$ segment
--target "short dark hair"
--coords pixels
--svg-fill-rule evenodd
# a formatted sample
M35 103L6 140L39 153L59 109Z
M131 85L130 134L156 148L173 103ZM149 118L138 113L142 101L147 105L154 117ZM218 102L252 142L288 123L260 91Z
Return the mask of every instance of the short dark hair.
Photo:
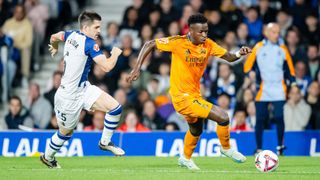
M80 29L81 28L86 24L87 25L91 25L95 19L96 20L101 21L101 17L98 13L91 11L86 11L82 12L79 16L78 21L80 25Z
M22 105L22 102L19 96L15 95L13 95L10 99L10 103L12 99L13 101L14 99L19 101L20 105Z
M199 23L203 24L208 22L207 18L202 14L200 13L196 13L198 14L191 15L188 20L188 25L190 28L190 25L194 24Z

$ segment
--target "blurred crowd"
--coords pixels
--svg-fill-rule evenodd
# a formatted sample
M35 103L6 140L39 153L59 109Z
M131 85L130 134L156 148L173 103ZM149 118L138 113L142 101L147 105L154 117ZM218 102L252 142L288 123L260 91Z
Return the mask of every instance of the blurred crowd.
M169 84L171 54L154 50L142 66L140 78L132 84L126 83L126 78L131 69L135 66L139 51L144 43L155 38L186 34L188 30L187 21L190 15L200 12L207 16L209 27L208 37L212 39L231 52L236 52L243 45L251 47L263 39L263 27L270 22L277 22L281 28L281 38L285 41L293 60L296 77L296 82L299 88L288 89L288 99L284 107L285 131L297 131L313 129L320 129L320 32L319 19L320 15L319 2L315 0L171 0L133 0L131 5L124 10L122 22L109 22L102 30L106 36L100 36L97 42L107 57L113 46L120 47L123 51L114 69L106 74L99 67L94 65L89 75L89 81L112 95L124 108L120 124L117 130L128 132L142 132L159 130L174 131L185 131L189 128L182 116L175 112L168 92ZM80 7L84 7L85 1L51 1L39 4L39 0L26 0L23 5L15 5L13 0L9 5L6 1L0 0L0 24L1 28L0 35L2 45L11 46L19 51L18 61L12 58L12 62L21 69L18 74L21 73L23 78L28 78L30 69L35 70L38 62L32 58L34 50L35 42L38 41L39 54L43 53L43 43L50 33L59 30L72 21L74 16L71 12L71 2ZM254 99L256 90L254 73L244 74L243 65L246 57L234 63L227 63L219 58L211 57L201 83L201 93L204 98L226 110L231 120L231 131L254 131L256 116ZM54 100L54 95L60 84L63 70L63 58L56 71L53 75L44 94L40 94L39 85L35 82L29 83L28 102L22 102L18 96L12 96L9 102L10 110L5 119L8 129L16 129L22 127L45 129L57 129L56 117L53 112ZM83 111L77 131L101 131L104 126L104 114L98 111L94 112ZM208 131L215 131L217 125L212 121L207 121L204 128ZM275 129L272 114L265 125L265 129ZM56 2L55 15L50 14L45 8L53 8L47 4ZM20 38L9 33L14 30L24 30ZM29 65L23 64L25 53L31 58ZM9 38L13 38L13 45ZM275 107L269 106L270 110Z

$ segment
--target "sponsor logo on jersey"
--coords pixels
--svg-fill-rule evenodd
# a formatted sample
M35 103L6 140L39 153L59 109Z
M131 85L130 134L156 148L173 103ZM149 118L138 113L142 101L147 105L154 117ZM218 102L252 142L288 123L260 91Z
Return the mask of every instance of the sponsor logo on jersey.
M93 48L97 53L100 49L99 46L100 45L96 44L93 46Z

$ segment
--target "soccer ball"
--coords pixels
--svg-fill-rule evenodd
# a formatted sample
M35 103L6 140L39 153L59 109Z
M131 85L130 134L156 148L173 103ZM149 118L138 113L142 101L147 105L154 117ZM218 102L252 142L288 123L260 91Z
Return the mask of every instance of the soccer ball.
M257 155L255 159L255 165L258 170L262 172L268 172L275 171L279 165L279 160L277 155L271 151L269 150L264 150L257 154Z

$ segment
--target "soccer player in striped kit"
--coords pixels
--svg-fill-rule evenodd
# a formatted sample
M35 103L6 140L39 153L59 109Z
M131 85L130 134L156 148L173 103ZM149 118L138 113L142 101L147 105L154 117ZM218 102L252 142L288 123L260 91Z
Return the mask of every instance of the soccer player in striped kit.
M50 41L49 50L53 56L58 52L58 42L65 42L64 47L64 71L60 86L55 95L55 105L54 109L57 117L59 127L59 131L52 136L49 144L46 149L45 153L39 159L50 168L61 168L54 156L60 149L66 141L70 139L74 129L79 121L80 111L84 109L91 111L97 110L106 112L103 132L99 144L100 150L107 150L120 157L126 153L123 150L112 143L111 138L118 124L122 109L121 105L111 96L96 86L92 85L88 82L88 76L93 60L104 72L109 72L115 65L119 55L123 52L119 48L113 47L109 59L103 54L95 40L100 33L101 25L101 19L100 15L94 12L83 11L79 16L80 31L62 31L52 35Z

